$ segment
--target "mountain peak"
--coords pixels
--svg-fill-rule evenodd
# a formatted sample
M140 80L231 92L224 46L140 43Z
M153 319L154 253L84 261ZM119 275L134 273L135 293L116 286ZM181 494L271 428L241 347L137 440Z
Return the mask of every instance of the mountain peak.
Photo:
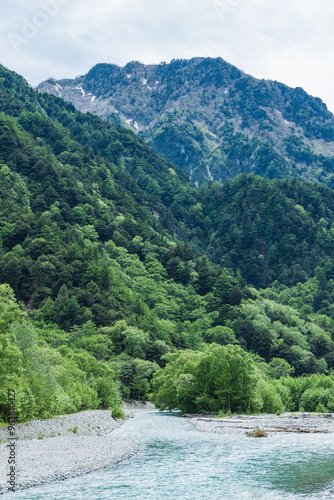
M109 121L124 125L139 133L158 153L184 170L194 183L200 184L212 180L222 181L242 172L255 173L272 178L294 176L334 186L332 173L334 164L334 118L321 99L310 96L300 87L293 89L277 81L258 79L246 74L220 57L195 57L191 59L174 59L169 63L146 65L138 61L131 61L123 67L112 64L98 64L78 80L42 84L38 89L53 93L72 102L78 109L94 113Z

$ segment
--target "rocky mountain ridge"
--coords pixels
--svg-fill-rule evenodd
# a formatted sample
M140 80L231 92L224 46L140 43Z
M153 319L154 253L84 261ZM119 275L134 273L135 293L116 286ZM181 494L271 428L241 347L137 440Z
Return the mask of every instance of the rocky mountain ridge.
M297 177L306 180L319 181L333 188L334 146L334 118L321 99L310 96L301 88L293 89L277 81L259 80L244 73L220 58L198 58L187 60L173 60L170 64L148 65L132 61L122 68L112 64L97 64L85 75L72 80L61 80L49 79L38 86L38 91L46 91L73 103L80 111L93 113L109 121L127 126L140 135L160 155L183 168L192 181L199 185L209 181L222 181L243 172L254 173L271 178Z

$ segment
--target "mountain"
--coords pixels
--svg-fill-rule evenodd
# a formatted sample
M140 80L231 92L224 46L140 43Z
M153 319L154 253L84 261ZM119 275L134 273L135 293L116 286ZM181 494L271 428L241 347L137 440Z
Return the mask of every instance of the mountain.
M198 187L191 183L182 169L161 158L139 137L128 128L108 123L95 115L78 111L73 105L51 94L34 91L21 77L0 65L0 325L0 419L5 420L8 407L7 387L12 387L17 393L17 414L19 419L44 418L57 413L112 407L118 416L121 396L131 398L149 397L153 374L182 350L204 352L208 344L231 345L238 358L241 349L253 360L266 382L253 393L258 411L277 411L282 408L292 409L287 391L282 389L282 401L277 405L267 405L271 374L316 374L315 383L325 380L334 363L334 192L325 186L295 179L272 180L245 173L223 183L214 182ZM181 387L187 389L188 379L180 377ZM331 411L332 403L322 401L322 407ZM321 396L316 388L313 402Z
M97 64L85 75L72 80L59 80L49 79L38 86L38 90L50 92L71 102L81 111L94 113L109 121L127 126L142 137L161 156L183 169L193 182L199 185L214 180L223 181L243 172L252 173L271 178L296 177L303 180L318 181L334 188L334 117L320 99L310 96L301 88L294 89L275 81L260 80L248 75L219 58L195 58L190 60L173 60L170 64L148 65L133 61L122 67L111 64Z

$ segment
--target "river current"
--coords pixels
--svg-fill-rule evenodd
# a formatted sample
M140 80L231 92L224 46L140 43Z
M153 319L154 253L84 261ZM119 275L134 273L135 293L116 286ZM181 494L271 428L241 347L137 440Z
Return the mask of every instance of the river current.
M189 419L178 418L173 414L154 412L144 412L138 414L113 432L113 436L133 439L141 444L141 452L130 460L107 469L63 482L37 487L24 491L15 493L12 498L42 500L103 500L107 499L150 500L180 499L185 500L272 500L323 499L334 498L330 491L334 486L334 434L278 434L262 439L249 438L243 435L214 434L197 430Z

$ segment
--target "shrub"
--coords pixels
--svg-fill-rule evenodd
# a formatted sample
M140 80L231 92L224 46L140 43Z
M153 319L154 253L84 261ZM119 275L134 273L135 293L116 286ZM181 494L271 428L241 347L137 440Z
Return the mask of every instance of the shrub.
M111 414L113 418L118 419L124 418L124 413L122 409L118 407L117 407L113 409Z
M331 412L334 411L334 399L333 390L328 388L319 387L315 388L310 388L305 391L302 396L300 400L300 408L303 407L305 411L314 412L323 412L327 411Z
M260 426L257 426L257 427L252 430L254 431L251 431L246 434L248 438L249 437L256 437L254 438L263 437L268 437L268 434L263 430L258 427Z
M271 383L267 382L264 380L259 380L257 388L257 392L259 397L262 401L262 407L261 411L268 413L276 413L282 411L283 406L281 398L277 391L275 386Z

